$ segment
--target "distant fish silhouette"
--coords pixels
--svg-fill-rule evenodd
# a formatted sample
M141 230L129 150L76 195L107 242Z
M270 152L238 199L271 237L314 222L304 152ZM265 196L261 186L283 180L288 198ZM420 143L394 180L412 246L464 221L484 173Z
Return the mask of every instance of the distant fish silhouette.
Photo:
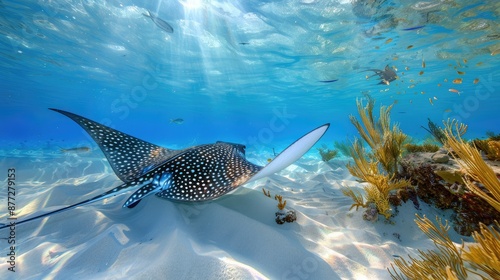
M181 118L177 118L175 119L170 119L170 123L176 124L180 124L179 125L184 123L184 120Z
M318 82L327 83L332 83L338 81L338 79L333 79L331 80L321 80Z
M391 82L397 79L398 79L398 77L395 71L388 65L387 64L384 70L376 69L368 69L360 72L372 71L376 73L375 74L368 77L373 77L373 76L377 75L379 76L381 80L379 83L380 84L384 84L389 85L390 83Z
M405 31L409 31L421 29L425 27L425 25L420 25L422 26L418 26L407 28L401 30Z
M273 174L287 167L305 154L324 134L328 128L329 124L322 125L297 140L264 167L256 165L245 159L245 145L222 142L195 146L180 150L167 149L150 143L72 113L56 109L51 109L70 118L84 128L99 146L104 154L115 173L124 183L100 195L66 207L30 218L15 222L16 226L20 224L118 195L128 191L132 188L139 188L124 202L123 207L133 208L143 199L152 194L162 198L179 201L188 201L192 202L212 200L233 191L241 185ZM7 228L12 224L0 224L0 229Z
M91 149L92 148L83 146L83 147L68 148L68 149L61 148L60 151L63 153L83 153L91 151Z
M165 31L169 33L173 33L173 28L166 22L152 13L148 10L147 9L147 13L143 13L144 16L151 18L152 21L160 28Z

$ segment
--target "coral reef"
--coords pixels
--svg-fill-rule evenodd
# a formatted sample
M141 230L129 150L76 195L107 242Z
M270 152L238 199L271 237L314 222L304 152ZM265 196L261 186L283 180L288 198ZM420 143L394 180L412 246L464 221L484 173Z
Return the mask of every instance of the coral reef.
M322 161L327 162L336 157L338 153L338 150L333 150L329 149L326 145L321 146L323 147L317 148L317 149L322 159Z
M449 228L447 221L444 226L438 218L439 229L425 217L421 219L418 215L416 222L419 227L428 237L432 239L439 251L432 251L424 252L419 250L421 260L410 257L410 263L403 259L396 259L394 263L398 267L402 274L398 273L391 263L392 270L388 269L393 279L404 279L403 275L412 279L467 279L469 273L476 274L479 278L486 279L485 274L492 279L500 279L500 225L498 221L500 212L500 182L497 175L481 156L479 151L462 140L460 133L454 133L462 130L465 126L455 121L448 121L443 132L446 137L446 145L453 150L453 155L465 174L462 179L468 189L462 193L458 192L462 208L468 208L465 218L469 220L469 215L476 213L484 214L483 204L487 202L496 214L489 217L488 224L494 224L489 228L483 222L479 223L479 229L475 229L472 235L476 243L465 248L463 244L458 249L451 241L447 232ZM446 174L447 182L457 184L456 174ZM463 226L470 226L469 222L463 222Z
M411 183L411 185L416 186L416 193L419 198L426 203L435 205L437 208L442 209L458 208L459 202L459 197L451 193L446 187L448 183L440 179L442 178L433 171L436 170L436 166L429 163L421 163L415 160L415 157L411 158L407 158L401 161L402 170L401 175L409 179Z
M436 163L448 163L450 159L446 151L440 150L439 150L431 156L432 161Z
M444 132L448 139L447 143L459 159L458 162L468 176L466 178L466 185L472 192L483 199L500 212L500 182L497 176L490 166L484 161L479 151L475 148L465 143L460 137L453 134L453 130L454 128L458 130L459 124L451 122L446 127ZM483 188L474 182L479 182L485 187Z
M408 154L401 162L401 175L411 181L411 185L416 186L416 192L419 199L426 203L431 204L440 209L452 209L455 213L451 218L454 230L462 235L470 236L473 231L479 230L479 223L490 225L495 219L500 220L500 213L486 201L470 191L465 184L467 175L464 174L458 163L454 160L447 164L439 164L429 160L429 154L422 154Z

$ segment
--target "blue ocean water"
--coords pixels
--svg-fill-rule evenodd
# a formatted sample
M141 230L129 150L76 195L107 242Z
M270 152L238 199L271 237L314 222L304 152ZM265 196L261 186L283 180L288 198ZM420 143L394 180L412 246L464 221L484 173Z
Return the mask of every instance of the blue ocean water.
M83 130L69 119L47 109L57 108L78 114L151 142L175 148L221 140L246 144L249 149L283 148L302 134L324 123L333 125L321 142L328 144L358 135L348 118L356 114L356 100L368 94L377 101L376 106L395 104L390 119L400 124L403 131L418 140L430 136L421 126L426 126L428 118L439 124L446 118L456 118L470 126L466 138L483 137L486 131L500 132L498 113L500 65L499 61L500 43L499 10L497 1L367 1L201 1L0 1L1 118L0 125L2 149L56 149L78 145L94 145ZM386 85L380 82L370 69L383 69L388 64L400 77ZM143 14L148 10L171 25L174 31L168 34ZM170 123L175 118L183 118L183 124Z

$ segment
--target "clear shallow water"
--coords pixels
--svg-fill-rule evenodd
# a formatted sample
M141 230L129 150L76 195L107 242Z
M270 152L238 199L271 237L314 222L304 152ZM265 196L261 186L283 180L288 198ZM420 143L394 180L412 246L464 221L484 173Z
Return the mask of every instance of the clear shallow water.
M391 119L400 123L404 132L419 140L428 135L421 127L430 118L437 123L449 117L459 118L470 126L467 137L482 137L486 131L500 132L497 110L500 99L498 94L500 35L498 1L389 1L363 5L345 1L303 1L37 1L0 1L0 63L1 67L0 162L4 169L15 167L19 175L18 196L22 216L76 202L82 195L90 197L119 184L103 156L81 128L67 118L46 108L59 108L93 119L145 140L175 149L220 140L247 144L248 159L262 166L275 147L278 152L304 133L326 122L333 124L321 142L340 141L357 134L347 117L356 113L356 100L368 93L377 100L377 106L396 103ZM176 257L168 250L181 251L192 246L206 250L217 246L242 263L248 264L272 278L280 278L294 264L304 262L304 253L285 254L285 259L260 259L272 255L260 249L274 246L250 246L250 255L239 241L221 240L218 230L233 230L237 220L242 219L240 230L253 238L266 237L281 230L267 214L275 211L274 201L268 201L261 216L247 209L262 209L261 185L254 185L255 190L242 199L232 196L213 204L228 202L232 206L215 213L226 215L239 208L242 214L235 221L211 220L210 211L197 221L201 230L193 230L193 224L183 225L175 208L178 204L152 199L133 212L123 212L119 202L79 209L57 218L66 223L58 230L51 226L19 231L26 274L32 278L73 275L84 267L99 271L128 273L127 266L139 269L150 268L149 275L156 275L159 261L169 268L177 268ZM307 217L283 238L274 238L272 245L303 250L286 242L298 239L310 249L324 244L324 262L331 264L318 272L344 269L343 263L335 264L338 252L357 265L366 249L343 249L344 244L353 244L350 231L344 239L336 237L340 227L352 230L352 236L367 235L363 240L379 250L376 264L361 261L360 275L387 277L385 268L395 255L403 255L424 245L401 247L391 230L381 236L361 219L361 211L353 213L354 219L344 219L352 202L339 191L343 183L356 184L343 168L336 177L328 165L317 160L317 153L314 148L307 157L315 157L312 163L297 162L290 174L276 176L264 185L274 192L284 192L290 203ZM387 65L396 68L399 78L388 85L380 85L367 69L382 69ZM148 8L173 26L174 34L167 34L142 15ZM138 266L136 246L151 241L157 250L142 249L142 254L155 257ZM423 240L422 235L408 218L408 235L402 240ZM60 148L91 146L93 152L82 154L64 154ZM156 218L158 208L169 214L160 225ZM100 221L100 231L82 231L80 227L93 226ZM108 234L115 231L121 233L123 224L129 224L130 234ZM206 269L201 265L194 273L206 276ZM323 229L314 219L326 223L324 234L315 234ZM194 256L184 253L188 262L201 254L195 250ZM174 118L184 118L184 124L169 123ZM133 253L121 255L128 245ZM458 78L464 79L460 85L451 82ZM345 277L356 278L357 274L348 272ZM97 240L111 240L103 246Z
M498 92L500 35L498 19L499 7L497 1L437 1L433 2L393 1L361 5L347 1L310 1L149 1L143 2L119 1L2 1L0 23L2 32L0 50L2 95L0 128L2 132L2 144L6 149L23 147L18 143L49 148L66 143L76 144L89 141L75 124L46 108L52 107L74 112L158 144L184 145L224 140L269 147L285 145L307 131L326 122L334 124L323 141L341 140L356 134L347 117L356 113L355 100L367 92L376 99L378 106L397 102L391 118L400 124L405 132L415 138L427 137L420 125L426 125L428 117L437 123L449 117L459 118L469 125L469 137L482 137L487 129L499 133L500 124L496 111L500 100ZM365 78L373 72L359 72L369 68L383 69L386 65L395 66L399 79L388 85L378 85L377 77ZM174 34L166 33L142 15L148 8L173 26ZM182 118L186 121L181 125L170 124L169 119ZM451 83L456 78L463 78L462 84ZM319 81L339 79L331 84ZM450 88L458 90L461 94L450 92Z

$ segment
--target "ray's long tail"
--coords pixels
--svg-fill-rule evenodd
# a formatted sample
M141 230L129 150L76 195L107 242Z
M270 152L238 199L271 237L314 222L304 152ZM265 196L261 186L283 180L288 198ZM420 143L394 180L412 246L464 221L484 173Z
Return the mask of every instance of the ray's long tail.
M92 203L101 200L118 195L120 191L126 189L135 184L131 182L132 183L126 183L111 190L107 191L107 192L86 200L59 209L26 219L18 221L17 220L9 219L8 224L0 223L0 229L10 228L12 226L16 226L31 221L43 218L54 214L63 212L74 208Z

